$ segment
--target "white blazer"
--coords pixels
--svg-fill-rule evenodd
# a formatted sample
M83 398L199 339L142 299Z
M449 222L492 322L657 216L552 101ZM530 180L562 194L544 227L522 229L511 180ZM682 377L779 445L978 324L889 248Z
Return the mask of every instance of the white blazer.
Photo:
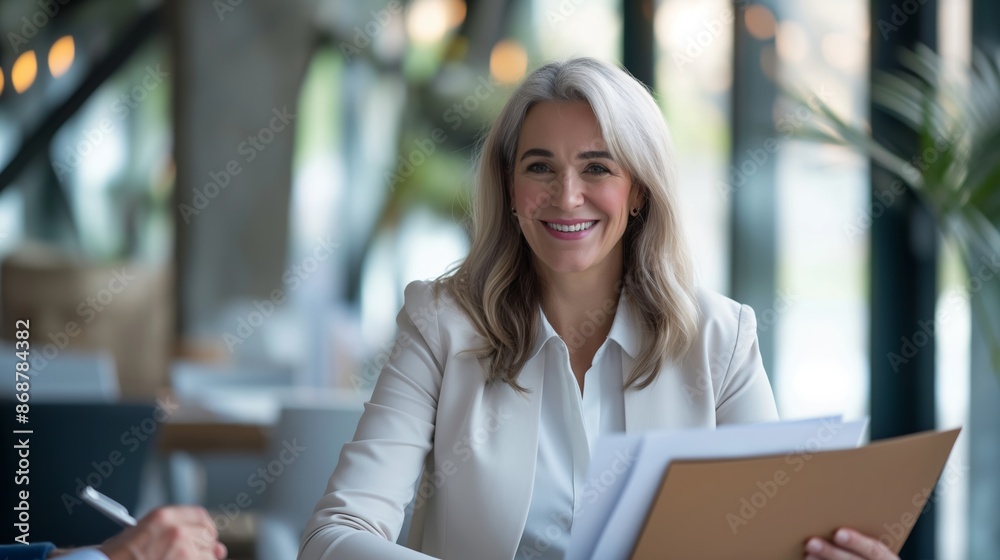
M392 354L381 372L352 442L345 445L336 468L305 530L299 556L302 560L382 558L513 559L525 525L532 493L539 426L543 361L541 331L518 381L532 393L522 397L505 384L486 386L483 369L469 349L484 342L457 303L442 290L441 299L435 302L429 281L415 281L405 287L403 307L397 317L399 331ZM778 420L776 408L758 349L754 310L715 293L702 291L698 295L701 314L699 333L683 360L665 365L649 388L624 392L626 432L685 427L713 427L719 424ZM626 304L617 311L627 313L622 340L622 371L627 373L641 341L635 316ZM395 545L404 519L404 507L413 499L415 504L407 547Z

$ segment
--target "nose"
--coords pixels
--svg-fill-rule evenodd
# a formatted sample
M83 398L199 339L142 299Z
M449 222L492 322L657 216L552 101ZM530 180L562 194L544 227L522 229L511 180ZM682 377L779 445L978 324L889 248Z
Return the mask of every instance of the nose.
M571 170L565 170L558 174L550 186L550 201L553 206L563 210L570 210L577 207L582 204L584 199L583 192L583 181Z

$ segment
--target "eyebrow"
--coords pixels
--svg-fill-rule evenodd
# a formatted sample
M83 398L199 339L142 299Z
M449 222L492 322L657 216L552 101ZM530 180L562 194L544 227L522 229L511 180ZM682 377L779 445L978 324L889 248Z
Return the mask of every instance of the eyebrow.
M577 159L583 160L603 158L614 162L614 159L608 151L595 150L597 151L587 151L577 154ZM548 150L537 148L533 148L525 151L520 158L522 161L527 158L532 156L549 157L553 157L553 153Z

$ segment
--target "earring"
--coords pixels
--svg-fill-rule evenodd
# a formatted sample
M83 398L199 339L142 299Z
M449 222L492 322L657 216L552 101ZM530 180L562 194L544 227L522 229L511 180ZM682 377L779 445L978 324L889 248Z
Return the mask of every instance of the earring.
M513 216L517 216L517 213L515 208L513 207L511 207L511 211Z
M631 209L630 214L633 216L637 216L639 213L639 208L637 207L635 207Z

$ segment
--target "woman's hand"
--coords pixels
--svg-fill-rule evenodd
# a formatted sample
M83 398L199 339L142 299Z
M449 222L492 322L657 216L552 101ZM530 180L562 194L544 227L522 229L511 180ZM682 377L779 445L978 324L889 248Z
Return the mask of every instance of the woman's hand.
M848 528L841 528L836 531L833 542L817 537L810 538L805 545L806 560L899 560L898 556L877 539Z

